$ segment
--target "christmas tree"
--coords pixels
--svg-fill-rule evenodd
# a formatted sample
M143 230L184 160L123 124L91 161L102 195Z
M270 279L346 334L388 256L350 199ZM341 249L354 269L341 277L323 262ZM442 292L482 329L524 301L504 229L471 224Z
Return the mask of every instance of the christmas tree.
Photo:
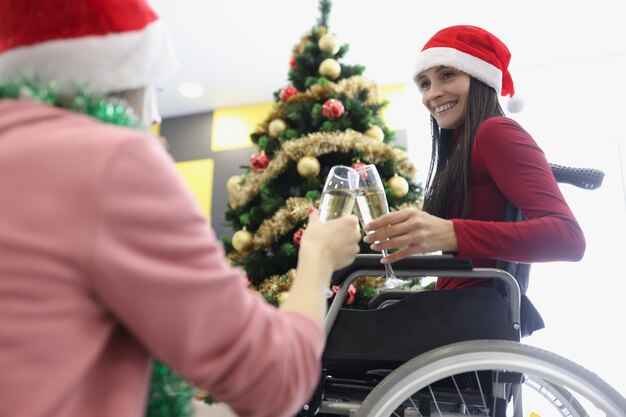
M305 227L309 208L318 207L325 179L331 167L335 165L375 164L384 182L390 210L412 205L420 206L422 188L415 180L416 170L404 149L394 145L395 133L386 126L381 114L388 102L382 99L377 85L363 76L365 66L343 64L342 60L348 51L349 44L340 45L335 35L329 31L328 22L331 6L330 0L321 0L319 4L320 16L315 26L303 36L293 49L288 72L288 84L275 91L273 109L250 137L257 148L244 172L228 179L229 204L225 214L226 223L235 231L232 239L222 239L230 261L245 270L253 288L263 294L270 303L278 305L290 286L297 262L299 239ZM361 283L356 292L357 301L372 295L376 280ZM362 253L371 253L369 246L362 244Z

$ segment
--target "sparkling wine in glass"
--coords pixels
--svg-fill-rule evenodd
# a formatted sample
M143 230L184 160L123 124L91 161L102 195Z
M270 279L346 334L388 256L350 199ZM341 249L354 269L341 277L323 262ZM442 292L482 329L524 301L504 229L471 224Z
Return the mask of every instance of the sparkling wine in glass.
M351 167L341 165L337 165L332 167L327 177L322 194L319 209L319 216L321 221L326 221L352 214L354 209L356 192L358 185L358 173ZM327 298L332 298L333 292L327 287L326 292Z
M359 177L359 185L357 189L356 196L357 209L359 218L363 227L374 219L388 213L389 209L383 184L375 165L371 164L369 165L361 165L357 170ZM396 277L390 264L384 264L385 268L385 283L377 290L381 291L395 288L405 285L410 284L411 280L404 280ZM383 256L387 256L387 250L382 250Z

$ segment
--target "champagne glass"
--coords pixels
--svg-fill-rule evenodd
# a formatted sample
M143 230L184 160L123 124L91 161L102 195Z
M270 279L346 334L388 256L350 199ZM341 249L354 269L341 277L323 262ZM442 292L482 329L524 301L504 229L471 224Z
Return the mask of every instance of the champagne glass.
M359 176L359 185L356 194L357 211L363 227L372 220L389 212L389 210L384 187L375 165L370 164L368 165L362 165L357 168ZM384 264L385 268L385 282L377 291L382 291L395 288L404 285L410 284L412 280L404 280L396 277L390 264ZM383 257L388 255L386 250L382 250Z
M356 192L358 185L358 173L351 167L341 165L337 165L332 167L326 180L322 194L319 211L320 220L324 222L333 219L352 214L354 209ZM326 292L327 298L332 298L333 292L327 287Z

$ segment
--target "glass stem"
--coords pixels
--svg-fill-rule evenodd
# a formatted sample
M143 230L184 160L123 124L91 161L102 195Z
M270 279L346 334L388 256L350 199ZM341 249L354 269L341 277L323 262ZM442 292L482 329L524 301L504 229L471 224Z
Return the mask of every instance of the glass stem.
M390 264L386 263L384 265L385 269L385 273L386 277L387 280L391 279L395 279L395 275ZM385 250L381 250L382 254L385 258L388 254L389 253Z

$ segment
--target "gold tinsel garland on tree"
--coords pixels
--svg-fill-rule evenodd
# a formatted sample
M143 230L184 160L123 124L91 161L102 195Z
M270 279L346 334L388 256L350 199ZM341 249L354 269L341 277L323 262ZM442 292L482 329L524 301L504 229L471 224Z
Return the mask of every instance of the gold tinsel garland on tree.
M354 99L358 96L361 91L367 90L368 94L367 98L363 103L368 106L373 105L382 104L383 100L381 94L380 96L378 85L374 82L362 76L354 76L350 78L341 80L335 87L335 92L342 94Z
M229 193L229 203L231 207L237 209L243 207L259 193L261 185L279 176L284 170L289 160L297 161L304 156L316 156L337 152L347 153L357 149L362 152L361 161L374 164L392 159L396 160L397 173L409 178L414 178L416 174L415 168L404 151L399 148L394 148L382 142L354 130L343 132L339 131L333 132L316 132L299 139L295 139L284 144L281 150L277 152L264 170L260 172L250 172L243 178L244 184L234 193Z
M256 288L252 287L251 290L259 293L265 297L270 303L279 304L282 299L290 289L296 274L296 269L291 269L284 274L280 275L274 275L266 279ZM382 285L385 280L384 276L364 276L354 280L352 284L355 288L376 288Z
M311 36L308 34L304 34L306 35L301 36L299 43L294 46L292 50L293 54L296 55L303 53L308 42L310 42ZM326 28L324 27L317 27L318 33L322 34L326 33Z
M257 230L253 237L253 251L269 248L276 241L294 228L298 223L307 218L309 209L316 207L315 203L304 198L293 197L286 200L284 207L279 210L270 218L264 220Z
M284 274L280 275L274 275L266 279L260 284L258 288L252 288L252 290L261 294L269 301L277 304L280 298L280 294L288 292L295 277L296 269L291 269Z

